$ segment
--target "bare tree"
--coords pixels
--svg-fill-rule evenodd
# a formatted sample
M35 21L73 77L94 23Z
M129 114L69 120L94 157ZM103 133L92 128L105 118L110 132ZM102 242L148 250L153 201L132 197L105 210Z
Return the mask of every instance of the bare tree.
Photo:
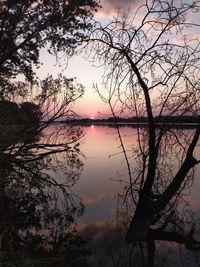
M145 2L137 9L133 16L131 11L119 15L104 27L98 23L88 42L92 45L86 48L93 51L93 60L105 68L103 85L107 93L101 89L97 89L103 101L110 105L114 117L118 110L126 111L138 117L138 124L137 132L138 140L138 161L137 172L133 175L132 168L130 164L126 149L124 148L122 136L120 136L121 145L127 162L129 178L129 187L126 192L126 198L131 197L133 215L126 233L126 241L132 243L146 241L149 249L148 267L154 265L155 240L165 240L183 243L187 248L194 249L200 248L200 243L193 238L192 233L185 235L183 229L178 232L174 221L180 221L176 207L182 196L181 191L188 186L191 181L194 167L200 162L195 149L198 143L200 131L200 127L196 126L194 130L184 131L180 129L175 129L177 123L183 121L184 115L199 117L200 83L199 75L200 53L200 43L195 34L199 27L194 18L199 11L200 1L177 1L154 0ZM141 116L147 116L148 128L140 128L139 124Z

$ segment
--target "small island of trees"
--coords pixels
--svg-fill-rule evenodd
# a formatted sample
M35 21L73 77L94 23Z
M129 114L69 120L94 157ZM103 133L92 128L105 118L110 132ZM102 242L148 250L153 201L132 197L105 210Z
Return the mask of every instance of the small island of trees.
M148 124L148 118L144 116L138 117L134 116L125 118L126 117L119 117L115 116L117 117L112 117L100 119L81 118L69 119L65 121L68 124L86 125L90 125L119 124L117 125L124 124L135 124L135 125L139 124L140 126ZM155 117L155 123L159 124L163 124L176 126L181 125L183 126L189 124L190 127L193 124L199 124L200 122L200 118L196 116L184 115L186 116L159 116Z

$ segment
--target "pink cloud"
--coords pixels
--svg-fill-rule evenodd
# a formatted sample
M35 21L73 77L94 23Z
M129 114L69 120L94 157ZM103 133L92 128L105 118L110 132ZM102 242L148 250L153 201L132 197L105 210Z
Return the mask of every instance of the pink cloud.
M105 15L112 14L117 10L119 9L123 10L129 8L133 8L138 6L138 3L142 4L141 3L141 1L137 0L123 0L125 1L117 0L103 0L101 1L102 9L100 12L101 12Z
M94 240L100 240L104 239L106 233L107 234L110 232L116 231L116 225L114 222L108 221L109 222L101 221L94 221L93 223L87 224L78 224L78 229L79 233L83 235L93 239Z
M83 204L86 205L93 205L97 203L102 202L108 199L108 195L104 194L102 194L94 198L88 198L84 200L83 199Z

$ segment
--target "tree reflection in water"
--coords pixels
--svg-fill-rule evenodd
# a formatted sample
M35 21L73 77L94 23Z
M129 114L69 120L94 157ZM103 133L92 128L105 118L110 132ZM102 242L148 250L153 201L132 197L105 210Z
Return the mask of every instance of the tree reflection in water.
M184 129L184 126L170 125L164 124L162 125L157 125L156 136L162 135L162 139L159 143L157 158L156 173L151 193L151 195L144 195L143 187L145 182L144 177L146 173L148 165L146 158L149 152L148 145L148 128L140 128L136 129L140 132L140 142L134 150L132 155L127 154L129 158L129 164L131 164L130 159L133 155L136 160L133 168L131 168L132 179L129 185L125 187L124 194L120 195L121 211L121 222L126 224L126 242L132 243L127 252L130 261L138 266L166 266L176 258L176 266L181 266L181 261L192 266L198 266L200 246L199 231L200 231L199 224L199 213L191 207L189 198L194 181L197 176L196 168L191 168L185 175L184 180L178 181L175 180L183 166L189 167L185 162L191 149L191 144L194 144L194 136L198 129ZM140 202L143 197L148 198L148 209L145 210ZM199 155L199 146L192 150L194 157ZM170 247L172 253L171 257L165 257ZM195 139L195 146L199 139ZM125 223L129 221L129 226Z
M96 85L96 89L104 103L109 106L115 120L119 114L129 114L136 116L138 125L137 131L138 153L133 155L140 162L137 169L133 175L134 166L130 163L130 159L127 155L128 151L119 136L121 147L127 163L129 183L125 196L130 196L128 203L132 210L128 215L129 226L127 226L126 241L134 247L136 243L147 248L143 254L141 249L142 266L155 267L154 257L157 240L164 240L177 242L183 244L190 249L200 249L199 242L193 237L193 221L187 216L180 216L178 204L183 196L183 191L192 181L191 174L200 162L199 155L195 153L200 134L200 126L196 126L195 130L189 135L181 135L181 131L173 133L169 125L182 122L185 115L197 118L200 116L199 109L200 98L199 89L199 48L200 42L198 38L194 39L191 33L194 26L197 31L197 26L192 19L194 12L199 12L199 1L169 1L158 0L154 1L143 1L138 8L117 12L116 16L105 25L98 22L88 41L87 54L92 55L91 51L96 55L90 59L100 66L104 66L103 87ZM139 128L139 124L145 116L149 130L144 131ZM183 36L187 35L187 41L183 41ZM184 229L189 226L188 233ZM191 27L188 32L188 22Z
M83 134L81 130L77 128L65 128L65 135L62 140L62 128L54 127L44 131L39 137L38 131L16 127L7 125L2 128L1 136L0 159L0 210L1 214L0 219L0 266L58 266L86 266L86 259L89 251L85 248L87 241L76 233L75 222L75 218L83 213L83 206L78 197L73 194L70 187L77 181L82 170L82 164L78 141ZM56 141L59 134L59 142ZM63 177L59 177L62 172Z

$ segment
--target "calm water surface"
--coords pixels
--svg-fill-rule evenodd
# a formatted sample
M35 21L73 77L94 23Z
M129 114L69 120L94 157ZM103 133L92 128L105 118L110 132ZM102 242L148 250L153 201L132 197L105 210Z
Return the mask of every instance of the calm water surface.
M142 255L147 252L145 242L135 244L126 244L124 238L128 224L134 212L133 200L128 198L122 203L125 188L130 186L127 166L116 129L109 126L93 126L83 127L85 134L80 140L80 154L69 150L65 151L64 141L73 142L80 133L78 129L62 124L54 124L43 132L41 136L39 149L37 141L31 152L23 151L21 146L17 152L22 158L19 166L13 164L13 169L9 169L9 165L2 169L1 203L3 207L1 221L3 241L0 245L4 244L2 256L0 260L0 266L9 266L1 264L1 260L6 262L10 261L19 264L11 266L30 266L21 264L30 258L35 257L34 263L40 258L45 262L47 253L50 261L55 256L55 262L81 262L89 261L91 267L103 266L108 267L142 267ZM200 202L199 188L200 184L199 176L200 172L198 166L195 178L184 192L184 199L190 202L192 210L196 211L195 216L187 216L182 211L187 202L181 201L177 209L169 205L169 210L159 222L168 221L167 217L170 212L169 218L172 222L167 229L177 230L179 234L186 230L186 235L195 224L195 235L200 241L200 218L194 218L199 214ZM184 139L187 140L188 135L192 135L193 130L186 129L178 131L174 129L173 133L169 132L162 138L161 149L157 162L160 173L158 180L159 189L166 188L171 176L171 171L176 174L178 167L178 162L177 158L181 159L181 150ZM182 262L184 261L184 266L200 266L200 252L193 253L177 243L172 243L164 241L156 241L156 266L183 266ZM136 129L131 126L120 126L120 131L130 164L133 180L140 171L140 157L137 153L138 142ZM55 153L42 159L33 160L43 153L48 152L48 145L52 146L55 147ZM143 140L142 145L146 146L146 128L141 128ZM43 247L53 248L49 251L41 249L41 255L34 256L35 251ZM85 207L85 211L80 217L81 210L80 199ZM57 142L64 145L60 148L61 153L57 153ZM200 150L198 145L195 158L200 159ZM10 243L13 251L16 251L10 259ZM74 264L69 267L82 267L86 265ZM140 186L139 180L135 192L135 197ZM162 260L168 263L161 264ZM88 255L90 249L92 253Z
M120 252L126 259L127 255L124 251L129 250L123 242L123 235L121 245L115 234L112 236L107 235L110 229L108 225L113 223L116 228L116 222L117 194L123 192L124 187L128 181L128 177L127 168L119 141L116 129L105 126L92 126L84 128L86 134L82 143L81 148L86 157L84 164L83 172L74 189L82 199L86 209L85 214L79 219L79 224L86 228L84 232L89 238L99 240L94 246L98 252L93 260L93 266L101 266L95 264L98 262L106 266L112 266L113 262L109 257L109 253L104 250L107 245L112 252L116 259L120 256ZM189 266L199 266L200 262L195 258L187 250L180 252L180 246L173 243L160 242L157 246L157 255L165 260L168 259L168 266L187 266L185 264L189 264ZM136 154L134 150L137 146L137 134L136 129L129 127L121 127L120 130L124 143L126 149L127 149L129 158L133 173L136 163ZM184 191L186 195L185 199L190 202L191 208L199 213L200 205L200 180L199 178L200 170L199 166L196 170L196 175L191 188ZM199 145L196 150L197 158L200 158ZM110 242L101 242L107 236ZM106 261L100 261L103 257ZM123 258L121 261L123 267Z
M78 220L78 226L81 233L87 236L93 241L92 245L98 253L91 259L92 266L112 266L113 262L108 251L112 250L113 255L118 258L119 250L122 256L122 250L126 251L127 249L122 236L120 242L115 231L111 230L116 229L117 207L117 197L119 193L123 193L124 187L128 182L128 176L127 167L117 133L116 128L105 126L95 126L83 127L85 134L81 141L80 149L84 156L84 162L83 171L80 178L74 186L73 190L82 200L85 206L85 213ZM125 147L128 152L130 162L133 172L136 165L137 157L134 151L137 146L137 133L135 128L125 126L120 128L121 135L122 135ZM182 266L182 262L179 251L179 246L172 244L161 243L158 247L157 253L162 255L165 259L170 253L170 264L176 264L170 266ZM187 200L189 201L193 209L199 212L200 204L200 197L199 190L200 186L199 171L199 166L196 172L197 174L192 186L185 191ZM200 159L199 146L196 151ZM194 264L189 260L191 266L199 266ZM105 242L105 236L110 240ZM187 258L187 253L186 253L184 257Z
M97 221L105 222L113 219L116 214L115 211L116 210L117 194L122 192L126 183L128 180L127 166L122 151L116 129L108 126L101 126L91 125L93 126L84 127L85 135L81 142L81 150L85 156L83 171L79 181L77 183L74 188L75 192L81 197L86 208L86 212L80 221L83 223L89 223ZM119 128L126 148L128 152L129 159L134 172L135 162L136 155L133 153L137 145L137 134L136 129L126 126ZM195 209L200 208L200 199L199 188L200 190L199 167L196 171L197 173L196 178L192 187L186 192L190 197L190 202ZM199 147L197 153L199 152Z
M116 214L115 211L116 210L117 194L122 192L125 183L128 179L127 167L124 158L116 130L112 127L91 125L93 126L84 127L86 134L82 141L81 147L80 148L85 156L83 172L79 180L75 186L74 189L81 198L86 207L86 211L84 215L81 219L81 223L105 222L113 219ZM124 127L121 129L127 149L131 150L129 154L131 155L135 145L137 137L136 134L136 130L129 127ZM134 165L134 156L130 160Z

